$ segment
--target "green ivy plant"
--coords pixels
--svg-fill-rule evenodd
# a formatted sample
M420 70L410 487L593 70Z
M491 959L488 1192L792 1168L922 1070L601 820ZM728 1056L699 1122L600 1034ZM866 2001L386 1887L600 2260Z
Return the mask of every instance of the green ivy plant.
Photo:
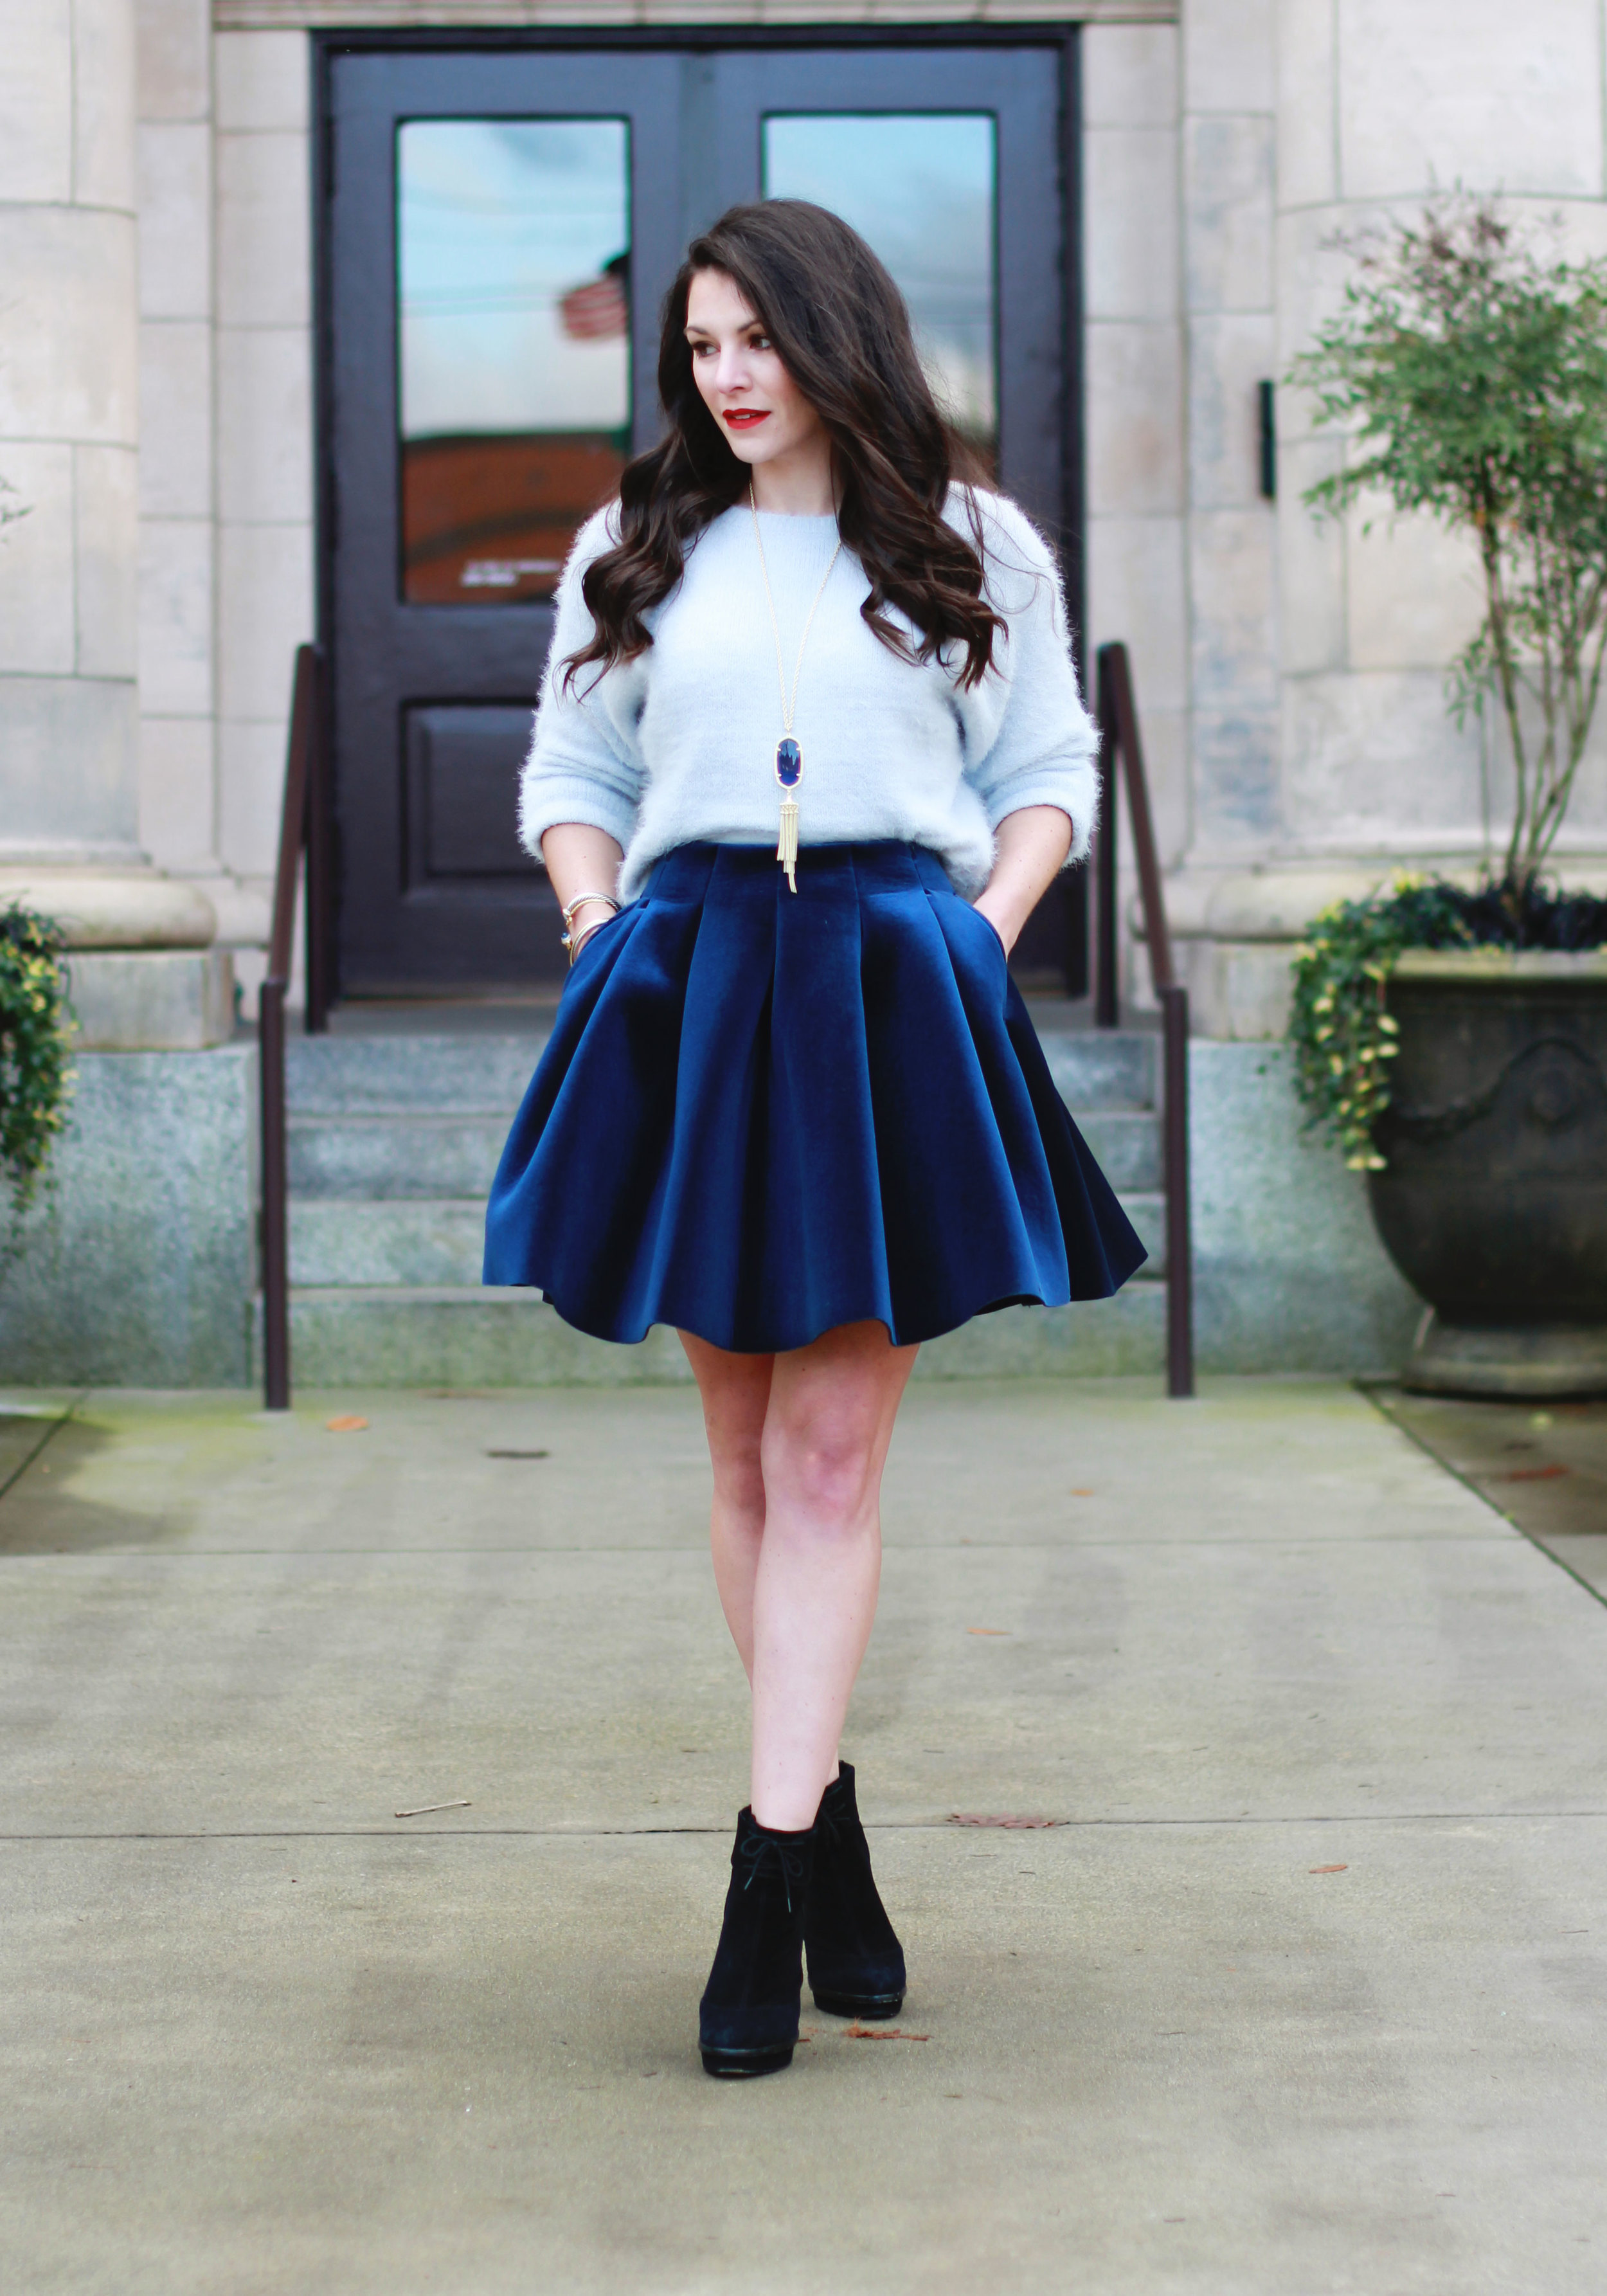
M1607 899L1553 892L1532 880L1521 890L1508 882L1490 882L1472 890L1444 882L1402 875L1389 889L1361 901L1342 901L1323 911L1293 955L1293 1005L1287 1036L1294 1056L1294 1087L1307 1111L1306 1129L1318 1129L1338 1144L1353 1170L1383 1169L1374 1128L1390 1103L1390 1062L1398 1055L1398 1025L1387 1009L1387 982L1401 953L1408 948L1536 947L1578 951L1607 946Z
M1316 514L1336 516L1366 494L1383 494L1398 513L1424 512L1472 538L1482 570L1485 610L1479 629L1449 672L1448 700L1459 724L1495 701L1505 728L1514 774L1513 811L1502 875L1519 895L1535 884L1572 798L1607 666L1607 259L1549 260L1518 235L1493 201L1458 197L1431 207L1418 226L1397 224L1339 242L1357 258L1337 314L1319 329L1289 379L1316 394L1317 419L1350 433L1344 467L1303 496Z
M14 903L0 913L0 1171L10 1197L11 1217L7 1258L20 1248L21 1221L35 1198L55 1141L65 1127L74 1075L69 1056L72 1027L61 965L61 936L53 922Z

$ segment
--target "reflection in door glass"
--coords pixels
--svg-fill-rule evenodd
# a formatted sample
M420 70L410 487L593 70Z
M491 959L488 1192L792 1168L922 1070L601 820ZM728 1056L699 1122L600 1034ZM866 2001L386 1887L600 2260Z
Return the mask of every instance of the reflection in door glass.
M765 195L803 198L833 210L861 233L887 266L908 302L919 348L939 402L990 472L996 469L997 422L995 248L996 125L991 114L771 115L764 122L763 163Z
M628 143L624 120L454 120L412 121L399 127L398 161L403 594L407 602L484 603L550 596L578 525L614 491L630 445Z

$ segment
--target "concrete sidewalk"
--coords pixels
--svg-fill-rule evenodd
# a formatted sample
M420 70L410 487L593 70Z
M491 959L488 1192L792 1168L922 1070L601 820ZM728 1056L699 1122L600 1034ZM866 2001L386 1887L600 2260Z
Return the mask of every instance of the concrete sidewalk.
M12 1398L0 1429L3 1753L0 2243L7 2290L318 2296L824 2296L1077 2291L1078 2296L1595 2295L1606 2277L1607 1609L1362 1397L1336 1382L1224 1382L1186 1406L1116 1382L931 1386L911 1391L890 1470L883 1605L847 1740L913 1982L898 2034L862 2038L808 2007L794 2069L761 2084L716 2085L699 2070L694 2026L744 1774L744 1695L703 1553L708 1481L695 1397L683 1389L305 1398L287 1419L236 1397ZM1056 1820L1034 1831L955 1824L954 1814Z

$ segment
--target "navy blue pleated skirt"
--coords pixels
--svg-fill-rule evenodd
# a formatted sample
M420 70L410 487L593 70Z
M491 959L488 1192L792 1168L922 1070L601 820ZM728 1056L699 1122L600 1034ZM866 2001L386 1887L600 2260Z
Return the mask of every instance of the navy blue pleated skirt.
M505 1145L488 1205L484 1278L488 1284L537 1286L570 1324L610 1341L638 1342L655 1323L677 1326L726 1349L763 1353L801 1347L837 1324L880 1319L897 1345L929 1340L993 1308L1109 1297L1144 1261L1144 1250L1059 1097L997 935L923 849L883 842L804 848L794 896L770 848L705 844L681 847L655 865L643 895L590 937L567 980L551 1036Z

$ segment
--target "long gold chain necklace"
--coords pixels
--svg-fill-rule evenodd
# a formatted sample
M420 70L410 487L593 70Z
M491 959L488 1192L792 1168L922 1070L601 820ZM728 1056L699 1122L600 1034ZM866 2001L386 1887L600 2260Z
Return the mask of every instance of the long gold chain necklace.
M815 615L842 546L840 534L804 623L790 695L786 679L779 624L769 579L753 483L750 478L750 501L763 582L775 639L783 732L775 750L775 774L783 792L776 858L786 873L790 890L796 894L799 814L796 791L803 772L802 751L791 733L804 652Z

